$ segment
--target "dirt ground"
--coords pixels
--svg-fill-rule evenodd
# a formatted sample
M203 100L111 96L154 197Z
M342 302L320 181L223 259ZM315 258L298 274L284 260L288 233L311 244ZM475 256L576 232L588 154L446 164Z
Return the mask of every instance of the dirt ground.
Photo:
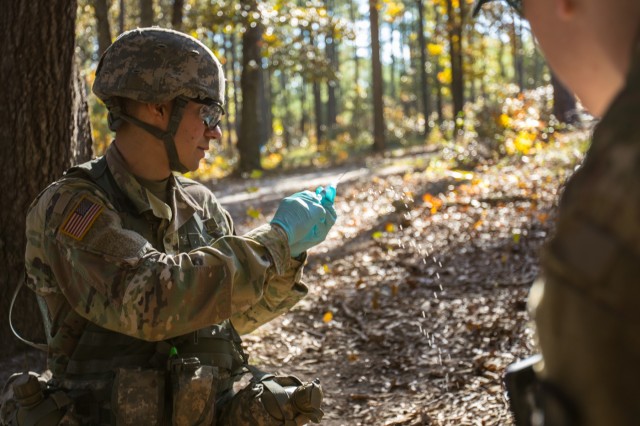
M349 170L339 185L336 207L340 217L326 242L311 251L305 280L310 289L309 296L288 314L244 338L253 362L265 370L297 375L305 379L321 378L326 398L324 425L513 425L502 380L507 365L536 353L526 305L528 291L538 274L538 252L551 233L559 189L581 156L562 144L531 157L518 158L469 171L452 170L415 161L398 168L398 161L386 160L369 167L370 173L358 174ZM237 218L260 205L264 217L270 217L276 204L257 199L230 205ZM248 229L265 219L242 221L240 228Z
M552 231L555 207L560 187L580 159L580 154L561 141L543 152L481 167L471 171L453 170L428 151L405 158L388 158L293 176L282 176L259 181L222 181L209 184L236 220L240 233L269 219L282 196L303 189L311 189L342 176L335 205L340 218L325 242L311 251L304 275L310 295L286 315L266 325L244 339L252 363L265 370L295 375L306 380L320 378L325 394L323 425L513 425L502 381L506 366L535 352L526 306L527 292L538 274L538 252ZM42 365L42 357L30 352L3 363L2 374L25 365Z

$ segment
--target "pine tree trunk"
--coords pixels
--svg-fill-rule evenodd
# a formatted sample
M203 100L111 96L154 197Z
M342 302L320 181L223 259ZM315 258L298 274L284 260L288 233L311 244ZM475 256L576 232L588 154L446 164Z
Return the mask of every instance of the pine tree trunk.
M119 0L119 4L120 8L118 18L119 33L122 34L125 30L125 25L126 9L125 0Z
M154 12L153 11L153 0L140 0L139 4L140 8L140 27L149 27L153 25Z
M247 22L246 29L242 37L242 50L243 54L241 80L240 84L242 93L242 116L238 141L238 146L240 158L237 172L244 173L262 169L260 158L261 131L263 124L259 101L262 69L260 65L262 60L260 46L263 29L262 25L257 20L254 26ZM256 0L245 0L248 7L249 16L258 11Z
M428 78L426 69L427 65L427 50L424 25L424 5L422 0L417 0L418 18L418 37L420 52L420 63L419 70L421 82L421 98L422 110L425 122L422 135L425 137L429 134L429 122L430 108L429 95Z
M453 101L453 112L456 130L460 127L457 118L462 113L464 104L464 82L463 69L462 46L462 26L463 12L462 8L463 2L460 2L460 16L457 17L458 14L452 4L452 0L447 0L447 10L448 18L451 65L452 77L451 90Z
M552 72L551 78L554 93L553 94L553 114L555 115L559 122L566 124L573 124L579 121L579 118L577 114L576 98Z
M386 149L383 114L383 91L382 68L380 58L379 23L378 0L369 0L370 23L372 50L372 63L373 95L372 99L373 103L373 126L374 130L373 137L374 141L373 150L376 152L382 152Z
M172 21L171 19L173 29L180 31L182 28L183 16L184 4L184 0L174 0L172 14Z
M0 104L0 172L3 185L3 207L0 211L0 261L3 266L0 278L0 337L3 346L1 356L14 354L27 348L11 335L7 320L11 296L24 269L25 231L25 216L30 203L47 184L61 176L64 170L74 163L88 159L91 155L91 136L84 88L75 65L74 47L75 39L76 0L54 0L39 2L15 0L6 3L0 18L0 43L3 47L3 53L0 57L0 78L5 82L3 100ZM23 290L17 300L14 310L15 324L25 338L43 339L42 319L32 292Z
M96 24L98 36L98 49L99 47L98 55L101 56L104 51L111 45L111 31L108 17L109 7L110 6L107 0L95 0L93 4L95 12Z

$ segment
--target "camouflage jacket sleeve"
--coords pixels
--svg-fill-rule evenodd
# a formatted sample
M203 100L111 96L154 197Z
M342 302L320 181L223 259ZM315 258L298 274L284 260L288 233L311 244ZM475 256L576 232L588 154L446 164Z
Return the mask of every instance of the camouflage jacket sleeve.
M303 270L304 260L300 260L291 259L290 266L284 274L270 273L262 298L247 311L232 316L231 319L234 326L240 334L246 334L251 332L266 323L286 312L308 294L308 287L301 281Z
M231 318L233 325L240 334L247 334L288 311L308 294L308 287L302 282L303 268L306 261L306 253L299 259L290 259L289 266L283 274L273 270L269 272L262 297L246 311L234 314ZM233 233L234 226L230 215L223 210L229 226Z
M219 322L238 312L245 312L262 299L266 281L273 276L288 272L290 255L284 230L266 225L244 236L223 236L209 246L171 256L155 249L141 235L123 228L121 217L90 183L76 182L71 184L54 184L36 200L28 213L26 263L29 287L43 296L61 292L73 309L83 317L105 328L144 340L155 341L181 335ZM93 208L90 225L79 223L80 231L70 228L69 224L84 206Z

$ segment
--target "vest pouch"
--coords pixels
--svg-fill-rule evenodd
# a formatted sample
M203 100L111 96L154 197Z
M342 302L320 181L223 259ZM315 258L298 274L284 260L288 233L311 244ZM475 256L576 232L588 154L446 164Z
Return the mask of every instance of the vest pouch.
M173 420L172 424L176 426L207 425L215 425L215 400L218 382L218 367L202 365L197 357L171 357L168 362L168 367L171 377L172 388Z
M117 368L112 390L111 405L117 425L124 425L161 424L164 408L165 380L165 372L156 370L135 368Z
M319 423L324 414L321 408L323 394L318 378L312 382L304 383L294 376L275 376L270 373L253 380L235 395L223 409L219 420L221 424L235 426L251 426L255 425L268 426L301 426L310 422Z

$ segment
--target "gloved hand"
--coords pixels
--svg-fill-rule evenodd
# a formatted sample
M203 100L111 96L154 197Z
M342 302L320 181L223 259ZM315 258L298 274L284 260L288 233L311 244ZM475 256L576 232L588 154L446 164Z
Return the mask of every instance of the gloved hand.
M303 252L324 240L328 232L338 218L331 202L321 195L306 190L285 198L280 204L271 222L282 227L287 234L292 257L297 257Z

